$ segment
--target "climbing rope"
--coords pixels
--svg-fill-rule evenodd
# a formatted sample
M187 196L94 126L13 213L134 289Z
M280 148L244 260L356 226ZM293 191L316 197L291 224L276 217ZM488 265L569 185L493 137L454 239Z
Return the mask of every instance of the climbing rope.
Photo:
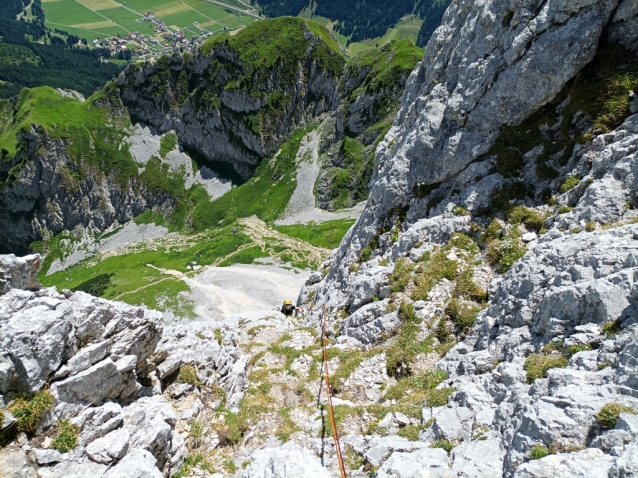
M345 466L341 450L332 402L331 389L329 379L329 373L327 351L327 338L326 333L327 311L326 304L328 300L327 296L323 306L323 347L324 375L328 400L329 415L332 429L333 439L334 440L336 453L342 478L347 478Z

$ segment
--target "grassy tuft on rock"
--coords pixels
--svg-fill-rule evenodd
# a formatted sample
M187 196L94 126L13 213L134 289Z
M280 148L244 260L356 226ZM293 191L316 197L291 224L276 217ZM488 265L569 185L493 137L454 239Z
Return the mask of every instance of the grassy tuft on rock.
M608 403L603 406L597 415L596 419L603 429L610 429L614 428L617 422L620 413L628 413L635 414L636 412L633 408L616 403Z
M10 409L11 412L16 419L17 428L19 431L34 432L43 415L51 409L54 402L54 398L51 392L47 390L39 392L29 399L22 397L18 397Z
M67 420L61 420L58 424L58 432L52 443L52 447L62 453L69 452L77 447L77 441L79 433L79 429Z
M566 358L561 355L550 354L552 355L537 354L531 354L525 361L524 367L527 372L527 380L529 384L532 384L536 379L545 378L548 370L554 368L563 368L567 366L568 362L567 358Z

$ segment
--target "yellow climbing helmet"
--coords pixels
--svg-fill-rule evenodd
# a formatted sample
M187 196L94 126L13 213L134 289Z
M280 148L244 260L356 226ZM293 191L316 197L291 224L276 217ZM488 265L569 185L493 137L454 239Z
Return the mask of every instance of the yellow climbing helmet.
M291 300L285 300L284 303L284 305L290 305L292 304Z

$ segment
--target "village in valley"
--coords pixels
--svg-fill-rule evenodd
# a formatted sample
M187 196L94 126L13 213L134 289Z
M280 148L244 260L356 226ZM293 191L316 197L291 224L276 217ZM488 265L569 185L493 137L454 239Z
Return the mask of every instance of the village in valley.
M43 0L46 14L46 22L51 29L59 29L77 36L82 44L111 51L109 57L115 60L134 60L169 54L177 51L191 53L207 38L219 32L236 33L248 24L261 18L259 11L250 5L239 0L167 0L130 0L121 3L113 0L81 0L77 1L57 0Z

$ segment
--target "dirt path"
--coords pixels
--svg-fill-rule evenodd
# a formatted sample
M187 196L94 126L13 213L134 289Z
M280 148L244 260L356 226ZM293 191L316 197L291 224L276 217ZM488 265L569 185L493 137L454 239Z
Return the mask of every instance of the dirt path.
M288 248L283 252L269 251L272 258L277 261L285 253L289 254L294 260L321 263L328 255L330 251L278 232L256 217L242 218L239 222L244 228L242 232L251 238L252 242L241 246L231 253L196 271L183 272L158 267L148 263L147 266L161 272L165 277L131 291L123 292L114 298L117 300L169 280L183 280L191 289L190 297L193 301L195 313L203 320L219 320L239 312L247 312L255 310L269 310L277 306L285 299L295 299L300 289L309 276L309 271L291 270L278 265L236 265L225 267L218 267L221 263L236 253L251 247L258 246L267 250L270 244ZM176 237L164 237L163 241L169 240L174 243Z

